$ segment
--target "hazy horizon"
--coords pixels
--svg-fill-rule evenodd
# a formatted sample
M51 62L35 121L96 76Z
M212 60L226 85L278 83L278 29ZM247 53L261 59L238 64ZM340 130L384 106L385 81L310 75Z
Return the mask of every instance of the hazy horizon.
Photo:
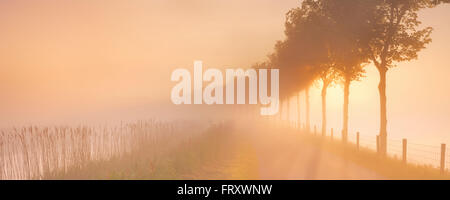
M265 60L267 55L272 52L275 41L283 39L285 14L289 9L300 5L300 1L255 0L243 2L218 0L214 1L198 0L188 2L172 0L147 2L137 1L108 1L108 3L85 1L68 2L56 1L31 2L27 1L3 1L0 5L0 18L9 19L0 21L3 33L1 38L0 55L0 126L10 126L26 124L56 124L158 118L170 120L188 118L192 109L204 110L204 114L196 112L199 118L209 118L213 110L191 106L187 108L173 105L170 100L170 90L176 83L170 81L170 75L173 69L181 67L192 69L194 60L202 60L205 67L216 67L244 68ZM450 5L441 5L436 8L422 11L419 16L425 26L434 27L432 35L433 42L420 52L418 60L402 63L389 71L387 88L388 104L388 135L393 138L409 138L426 143L438 144L442 142L450 142L450 131L447 126L450 122L450 85L445 82L450 70L447 55L450 50L449 42L450 28L447 23L450 19ZM363 134L376 136L379 127L378 73L373 65L368 65L366 77L360 82L355 82L351 84L349 128L351 132L359 131ZM328 102L328 127L337 129L341 128L343 94L341 85L329 89ZM313 86L311 93L311 123L320 127L321 107L319 87ZM219 113L214 116L220 118Z

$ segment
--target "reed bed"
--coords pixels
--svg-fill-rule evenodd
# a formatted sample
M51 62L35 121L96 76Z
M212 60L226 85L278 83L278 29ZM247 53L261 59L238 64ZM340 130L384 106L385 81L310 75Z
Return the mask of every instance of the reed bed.
M109 160L114 157L119 157L132 152L144 146L156 147L152 150L158 151L162 150L155 148L167 147L175 142L180 138L181 134L174 138L175 134L184 129L182 123L173 124L149 120L123 124L112 126L84 126L70 127L66 126L52 127L42 127L32 126L20 128L13 128L0 130L0 179L41 179L49 174L56 173L63 173L69 169L84 167L88 162L95 161Z

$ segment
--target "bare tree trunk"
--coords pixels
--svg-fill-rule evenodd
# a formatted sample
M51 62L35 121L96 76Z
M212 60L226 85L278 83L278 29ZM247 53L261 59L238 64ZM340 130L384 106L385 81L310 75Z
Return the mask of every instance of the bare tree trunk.
M387 68L385 67L380 67L382 68L378 68L380 76L380 80L378 88L379 89L380 101L380 136L379 134L380 140L380 146L379 150L381 154L385 155L387 151L387 122L386 93L386 76Z
M283 102L281 99L280 104L280 111L278 113L278 124L277 122L278 126L282 127L280 126L282 126L282 121L283 107Z
M300 130L301 128L301 116L300 101L300 91L297 95L297 114L298 116L297 121L297 125Z
M327 125L327 121L326 100L328 84L324 82L321 93L322 101L322 136L326 136Z
M310 111L309 94L309 87L310 86L306 87L305 93L306 109L306 130L309 134L310 130Z
M347 142L348 138L348 116L349 102L350 84L351 82L350 77L345 77L344 88L344 95L343 114L343 125L342 136L342 140L345 144Z
M287 108L286 117L286 122L288 123L286 123L289 128L291 126L290 115L290 101L289 97L286 97Z

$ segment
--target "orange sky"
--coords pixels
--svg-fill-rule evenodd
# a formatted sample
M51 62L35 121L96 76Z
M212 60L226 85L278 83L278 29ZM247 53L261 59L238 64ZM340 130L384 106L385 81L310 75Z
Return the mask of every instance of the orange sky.
M300 3L295 0L280 1L276 0L155 0L149 1L83 0L75 1L47 0L39 1L5 0L0 3L0 25L1 29L0 46L0 126L25 123L59 123L73 121L87 121L94 119L138 118L153 116L171 117L173 107L170 103L170 89L175 84L169 81L172 69L179 67L191 68L194 60L203 60L205 67L249 67L253 62L262 61L270 53L276 40L283 39L284 13ZM450 70L447 56L450 51L450 40L446 36L450 35L450 6L446 5L420 13L421 18L425 25L434 26L433 43L419 55L419 60L403 63L388 73L388 100L389 134L399 138L407 136L436 141L450 141L450 130L446 127L450 122L450 85L445 83ZM378 128L378 96L377 89L378 75L373 66L367 66L368 77L361 82L352 84L350 102L350 129L375 135ZM342 88L338 86L330 90L328 99L330 127L341 128ZM320 94L315 88L312 92L313 112L313 123L320 125Z
M148 110L142 112L140 107L148 109L161 103L167 103L171 88L170 75L173 68L182 67L191 67L193 60L203 60L207 65L217 67L229 66L238 67L247 67L252 63L263 59L270 51L276 39L282 37L284 14L289 8L295 5L295 1L291 1L290 5L280 5L272 0L239 2L241 1L217 1L197 0L193 1L169 0L151 1L72 1L5 1L0 4L0 17L8 20L1 20L2 35L0 39L1 93L3 101L0 105L3 114L0 119L6 123L20 121L31 121L58 118L62 115L73 118L116 109L134 114L130 107L147 116Z

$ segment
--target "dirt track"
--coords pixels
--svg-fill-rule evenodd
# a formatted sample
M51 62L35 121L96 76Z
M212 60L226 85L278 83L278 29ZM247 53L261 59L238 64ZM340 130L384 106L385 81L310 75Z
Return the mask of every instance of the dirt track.
M250 178L255 179L306 179L310 180L319 179L385 179L381 176L372 170L367 169L330 152L317 143L312 144L298 133L264 133L264 131L251 131L240 129L233 134L237 144L233 151L235 159L230 159L224 163L229 172L234 172L227 178L236 179L246 179ZM256 171L258 173L246 174L242 174L242 172ZM250 132L259 134L248 134Z

